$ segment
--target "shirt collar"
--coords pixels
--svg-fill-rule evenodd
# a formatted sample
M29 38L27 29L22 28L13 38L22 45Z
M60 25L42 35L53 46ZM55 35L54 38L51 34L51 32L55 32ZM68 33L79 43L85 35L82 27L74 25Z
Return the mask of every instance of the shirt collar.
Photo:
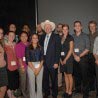
M45 35L48 36L50 39L50 37L52 33L52 32L48 34Z
M82 32L80 32L80 34L78 36L75 34L76 37L78 37L82 35Z
M97 34L97 32L94 32L93 35L90 31L90 36L96 36Z
M25 44L22 42L19 43L24 46L28 46L30 44L28 42Z

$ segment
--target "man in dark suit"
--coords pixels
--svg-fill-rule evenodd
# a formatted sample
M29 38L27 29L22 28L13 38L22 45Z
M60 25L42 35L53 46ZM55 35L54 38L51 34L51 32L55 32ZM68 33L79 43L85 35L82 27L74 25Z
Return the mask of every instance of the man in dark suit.
M42 45L44 48L44 58L45 56L44 67L43 82L43 89L45 94L44 98L48 98L48 97L50 94L49 78L50 76L52 87L51 86L52 91L52 94L53 98L57 98L58 92L58 81L57 77L58 71L58 67L60 55L61 48L60 39L59 35L53 33L54 29L55 29L55 25L54 23L49 21L50 20L46 20L46 21L41 23L41 26L42 28L45 32L46 33L43 37L41 41Z

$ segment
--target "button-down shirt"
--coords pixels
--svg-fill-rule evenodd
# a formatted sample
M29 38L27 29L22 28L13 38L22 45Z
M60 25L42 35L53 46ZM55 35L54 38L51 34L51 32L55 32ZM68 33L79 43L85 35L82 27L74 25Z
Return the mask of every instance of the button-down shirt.
M82 33L78 36L75 34L73 34L74 42L74 50L77 49L77 50L76 54L79 55L86 49L89 50L90 47L89 38L87 35L87 34Z
M28 45L30 43L27 42L26 46L25 44L21 42L17 44L15 48L16 55L18 59L22 59L22 62L25 68L27 67L25 56L25 49ZM19 66L20 66L20 65L19 64Z
M10 45L6 44L5 47L5 51L7 55L7 60L8 64L7 69L11 71L14 71L18 69L18 65L17 67L18 63L18 62L15 51L15 45L11 46L13 45ZM14 61L14 64L10 63L13 61Z
M44 55L46 55L48 45L50 37L52 33L48 33L50 34L46 34L45 40L44 43Z
M26 54L26 59L27 63L30 62L38 62L44 59L43 52L43 48L42 47L38 47L34 49L32 48L30 48L30 46L26 48L26 52L25 56Z

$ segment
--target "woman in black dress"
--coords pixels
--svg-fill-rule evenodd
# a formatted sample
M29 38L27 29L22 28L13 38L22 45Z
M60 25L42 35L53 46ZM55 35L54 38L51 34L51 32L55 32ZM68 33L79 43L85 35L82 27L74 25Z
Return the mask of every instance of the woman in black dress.
M73 54L74 41L72 36L70 35L69 34L69 26L66 24L64 24L62 28L63 28L63 36L61 42L62 47L61 56L61 60L60 58L61 67L60 65L61 72L64 72L65 83L66 85L64 96L65 98L67 95L67 98L70 98L72 95L73 79L72 75L73 71L73 59L72 52Z

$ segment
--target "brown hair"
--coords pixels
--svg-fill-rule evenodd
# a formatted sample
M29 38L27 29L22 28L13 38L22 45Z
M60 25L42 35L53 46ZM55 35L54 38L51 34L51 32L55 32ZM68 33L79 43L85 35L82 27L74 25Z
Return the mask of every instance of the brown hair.
M58 23L57 26L58 27L60 25L64 25L62 23Z
M35 48L32 46L32 42L29 46L29 49L33 50ZM39 41L37 44L37 48L41 48L40 44L39 46ZM38 34L34 33L33 35L32 33L32 36L36 35L38 38Z
M0 27L0 31L1 29L3 31L3 35L4 35L4 31L2 27Z
M11 33L15 34L16 33L12 31L8 31L7 35L9 35L9 33Z
M24 31L20 31L22 32L18 35L21 36L22 34L26 34L28 37L28 33Z
M75 21L74 23L74 27L76 23L79 23L82 27L82 25L81 21Z
M88 25L93 24L95 24L97 27L97 22L93 20L91 21L89 21Z
M4 32L3 28L1 26L0 29Z
M4 46L4 38L2 39L0 39L0 44L3 48ZM1 29L3 31L3 35L4 35L4 31L2 27L0 27L0 31Z
M67 27L69 31L69 25L68 24L64 24L63 23L62 28Z

